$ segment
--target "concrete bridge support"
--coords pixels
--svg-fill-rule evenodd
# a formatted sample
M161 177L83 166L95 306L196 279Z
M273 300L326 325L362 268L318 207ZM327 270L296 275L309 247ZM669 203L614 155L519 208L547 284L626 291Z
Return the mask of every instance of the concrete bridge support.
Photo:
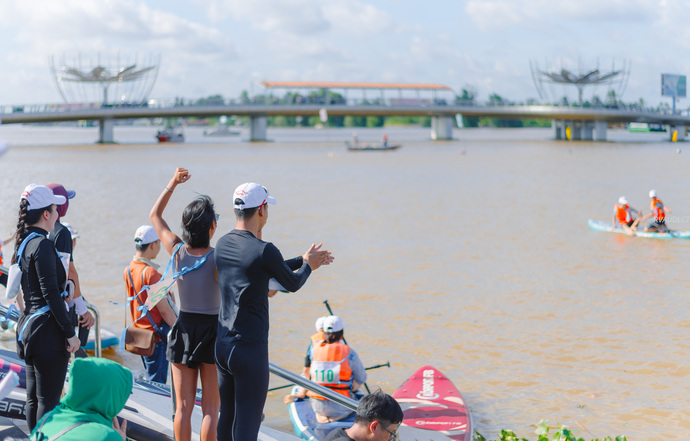
M594 141L606 141L607 135L607 129L608 123L605 121L595 121L594 124Z
M582 140L593 141L594 123L593 121L583 121L582 124Z
M431 136L432 140L452 140L452 132L454 120L453 116L432 116Z
M566 128L565 121L563 120L552 120L552 126L554 138L556 140L562 140L566 138L565 131L565 126Z
M250 137L249 141L254 142L263 142L267 141L267 119L266 115L251 115L250 118Z
M673 136L674 132L678 132L677 133L676 141L684 141L686 137L686 127L684 126L669 126L669 140L673 142Z
M111 118L103 118L99 120L99 138L97 142L103 144L109 144L114 143L114 120Z

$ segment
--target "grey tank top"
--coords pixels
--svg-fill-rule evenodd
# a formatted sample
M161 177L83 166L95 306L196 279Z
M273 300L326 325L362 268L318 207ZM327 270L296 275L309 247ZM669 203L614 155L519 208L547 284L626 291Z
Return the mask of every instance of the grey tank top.
M198 268L180 277L176 282L178 290L180 302L180 310L184 312L193 313L215 315L219 313L221 298L220 289L216 271L214 253L215 255L215 249L208 254L205 262ZM190 267L203 256L196 256L189 254L186 244L181 246L176 256L175 263L175 270L185 267Z

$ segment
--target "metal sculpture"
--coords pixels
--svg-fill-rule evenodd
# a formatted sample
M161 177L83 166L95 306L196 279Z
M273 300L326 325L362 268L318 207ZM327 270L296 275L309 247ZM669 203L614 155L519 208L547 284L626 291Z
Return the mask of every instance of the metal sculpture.
M142 105L146 102L156 80L160 64L160 56L149 56L144 58L140 64L137 56L130 60L120 60L120 55L102 61L99 52L96 63L88 62L83 64L81 54L71 63L66 62L64 54L59 64L51 57L50 68L53 79L60 94L66 103L89 103L100 102L102 106L117 105Z
M536 61L530 61L530 68L533 81L542 100L551 99L557 102L556 95L551 90L547 90L546 85L552 86L558 84L566 86L575 86L578 92L578 102L581 107L583 103L583 92L585 87L590 86L608 85L615 92L616 97L620 97L624 92L627 85L630 73L631 65L629 61L623 60L622 67L616 69L614 60L611 71L605 72L600 71L599 67L584 70L579 67L576 73L561 66L560 71L554 70L540 69Z

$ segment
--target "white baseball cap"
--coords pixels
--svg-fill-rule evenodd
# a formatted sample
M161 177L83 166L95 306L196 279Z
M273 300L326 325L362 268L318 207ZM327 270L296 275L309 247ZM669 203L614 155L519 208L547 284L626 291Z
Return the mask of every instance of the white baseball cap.
M154 227L147 225L141 225L136 231L134 238L134 243L142 245L148 244L160 239Z
M324 330L323 329L323 324L327 316L322 316L317 319L315 323L315 328L317 332Z
M326 317L323 324L323 331L328 333L332 333L344 330L344 325L342 319L338 316L332 315Z
M234 208L241 210L253 208L262 206L265 203L276 204L276 200L272 197L269 196L268 190L264 187L256 183L245 183L237 187L233 195ZM238 198L241 203L237 203Z
M63 196L54 194L52 190L46 186L33 183L25 188L19 200L26 199L28 202L28 210L38 209L47 207L53 204L60 205L64 204L67 199Z
M657 195L655 190L653 189L649 191L649 197L652 198L657 196L655 195Z
M625 196L621 196L618 201L618 203L624 205L628 204L628 201Z

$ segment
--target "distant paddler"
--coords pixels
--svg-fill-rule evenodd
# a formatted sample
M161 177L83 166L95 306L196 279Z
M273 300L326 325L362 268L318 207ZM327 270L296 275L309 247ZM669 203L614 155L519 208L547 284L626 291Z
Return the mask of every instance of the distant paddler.
M671 213L671 209L663 204L663 203L657 196L656 191L653 189L649 191L651 212L642 218L643 221L654 216L654 221L646 227L644 231L649 232L656 232L663 233L668 232L668 228L665 223L666 213Z
M614 228L620 226L624 231L630 235L633 235L636 230L639 223L643 218L641 212L631 207L630 206L626 197L622 196L618 199L618 203L614 205L613 222Z

